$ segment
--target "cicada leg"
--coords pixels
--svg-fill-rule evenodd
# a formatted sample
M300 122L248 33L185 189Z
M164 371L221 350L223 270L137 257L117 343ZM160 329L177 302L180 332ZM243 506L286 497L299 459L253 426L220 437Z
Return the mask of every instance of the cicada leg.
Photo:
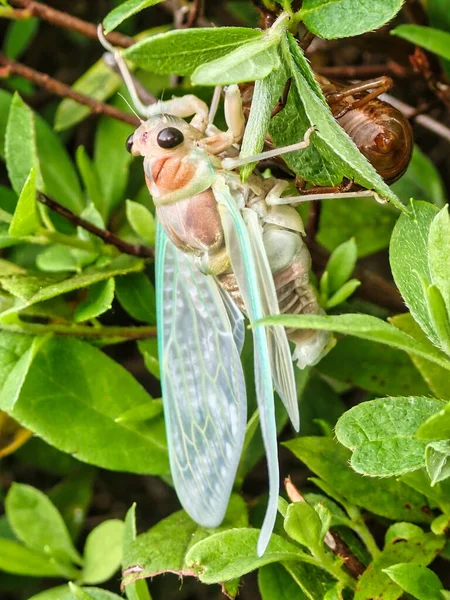
M240 91L238 85L231 85L224 88L224 109L227 128L226 132L221 131L212 124L217 108L221 92L221 88L216 88L211 106L209 120L210 124L206 132L208 136L199 142L199 145L209 153L215 155L225 151L241 141L244 133L245 125L245 119L242 106L242 101Z
M305 202L317 200L341 199L348 198L360 198L373 197L378 203L383 204L387 203L387 200L382 198L373 190L364 190L352 192L342 192L320 193L320 188L318 190L311 193L306 193L298 196L277 197L274 195L265 200L270 205L278 205L289 204L293 205Z
M350 111L364 106L368 103L387 91L393 86L392 78L385 76L377 78L352 84L338 90L327 93L326 88L324 90L327 102L332 110L333 114L336 119L340 118ZM353 97L366 92L362 97L356 99ZM340 106L342 101L347 101L343 108Z

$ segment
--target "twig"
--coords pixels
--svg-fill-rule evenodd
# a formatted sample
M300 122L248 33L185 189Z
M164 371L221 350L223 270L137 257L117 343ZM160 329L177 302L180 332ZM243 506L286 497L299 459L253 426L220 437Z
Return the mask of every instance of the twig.
M365 567L342 540L338 534L330 529L325 535L324 542L336 556L342 559L346 567L353 577L357 579L365 571ZM292 482L289 476L284 481L286 492L291 502L306 502L304 498Z
M195 26L199 18L203 17L204 4L203 0L193 0L191 4L187 19L185 23L181 26L186 29L191 28Z
M88 221L80 217L43 193L39 192L36 197L40 202L55 212L68 220L74 224L79 226L105 241L108 244L115 246L120 252L142 258L154 258L155 254L153 248L139 244L132 244L123 240L111 232L97 227Z
M426 52L416 46L413 56L412 54L409 58L414 70L422 75L431 91L439 98L448 109L450 109L450 85L440 80L438 76L434 72L431 66L431 64Z
M414 116L416 109L411 106L388 94L384 94L380 96L380 100L384 100L399 110L408 118L414 118L415 122L435 133L444 139L450 142L450 129L441 123L432 118L427 115L419 115L415 118Z
M317 73L326 77L342 79L369 79L384 75L387 75L396 78L402 78L411 77L411 69L408 69L393 61L389 61L387 64L364 65L335 66L327 67L319 67L315 69Z
M35 70L20 63L8 58L0 53L0 66L4 67L0 71L0 76L5 77L12 75L18 75L30 81L56 95L69 98L79 103L88 106L95 114L103 114L135 126L139 126L139 120L135 116L75 91L69 86L55 79L44 73Z
M76 31L88 37L97 40L97 27L93 24L73 16L67 13L55 9L43 3L30 0L10 0L10 4L28 10L31 16L35 16L54 24L60 27ZM130 46L135 42L132 38L116 32L108 34L107 38L112 44L125 48Z
M157 336L156 327L150 326L126 327L115 326L93 327L85 325L73 325L51 324L33 323L22 321L21 324L15 324L0 323L0 330L31 335L44 335L51 332L57 335L75 336L89 338L110 338L128 340L133 340L153 338Z

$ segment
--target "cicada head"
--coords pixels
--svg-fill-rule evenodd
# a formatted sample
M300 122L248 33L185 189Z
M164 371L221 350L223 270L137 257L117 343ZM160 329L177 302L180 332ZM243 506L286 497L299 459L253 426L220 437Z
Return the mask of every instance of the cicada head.
M168 114L159 114L142 123L128 138L126 142L126 147L129 152L135 156L142 156L146 158L156 158L175 154L179 156L187 154L196 141L202 138L203 134L188 124L184 119Z

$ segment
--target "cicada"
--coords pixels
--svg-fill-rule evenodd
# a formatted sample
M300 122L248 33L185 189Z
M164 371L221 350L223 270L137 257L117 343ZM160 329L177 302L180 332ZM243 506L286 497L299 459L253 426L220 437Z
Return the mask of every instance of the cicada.
M223 93L227 131L221 131L212 124L213 115L202 100L190 95L147 106L141 104L122 57L100 36L105 47L112 51L138 111L146 118L127 141L127 148L134 155L143 157L145 178L154 202L158 224L156 251L157 322L162 391L172 477L180 502L191 517L203 527L217 527L222 521L227 507L243 446L247 419L246 385L240 357L245 335L244 314L252 326L265 316L283 313L321 313L310 279L310 255L302 239L303 223L293 206L278 203L287 182L254 172L244 184L236 169L241 165L307 147L313 128L297 144L241 159L238 148L244 132L245 122L238 85L230 86ZM275 523L279 485L279 474L274 399L274 388L283 402L295 429L299 430L299 414L293 360L302 368L316 363L330 346L330 335L324 331L286 330L281 326L256 326L252 327L256 394L269 474L269 501L257 547L259 556L265 551ZM292 357L289 339L296 345Z

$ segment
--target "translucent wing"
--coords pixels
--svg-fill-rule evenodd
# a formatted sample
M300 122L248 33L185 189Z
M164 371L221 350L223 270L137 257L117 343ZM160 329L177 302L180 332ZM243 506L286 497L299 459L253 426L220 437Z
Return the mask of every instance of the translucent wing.
M245 331L244 318L242 313L233 300L221 287L218 287L219 291L220 292L231 324L233 335L236 345L241 354L245 339Z
M281 326L269 326L266 328L272 369L272 375L274 386L285 406L294 427L298 432L300 423L298 403L293 365L293 361L285 328ZM256 275L260 292L263 311L264 315L274 315L279 314L279 306L272 274L263 241L262 232L257 215L252 209L242 209L243 217L247 227L255 261Z
M239 352L233 336L233 331L221 296L213 278L203 275L192 265L188 258L173 245L159 225L157 237L157 262L156 266L157 288L158 338L163 398L171 468L176 490L181 503L190 516L201 525L208 527L218 526L222 520L226 510L241 453L246 423L246 390Z
M279 473L273 387L272 382L270 359L266 331L263 327L257 327L252 330L254 343L255 379L257 398L260 416L261 427L266 453L269 477L269 502L257 546L258 555L262 555L267 547L276 519L279 488ZM263 317L263 308L260 296L254 257L246 226L223 177L217 177L213 185L213 190L218 203L229 256L239 287L244 299L249 318L251 323Z

